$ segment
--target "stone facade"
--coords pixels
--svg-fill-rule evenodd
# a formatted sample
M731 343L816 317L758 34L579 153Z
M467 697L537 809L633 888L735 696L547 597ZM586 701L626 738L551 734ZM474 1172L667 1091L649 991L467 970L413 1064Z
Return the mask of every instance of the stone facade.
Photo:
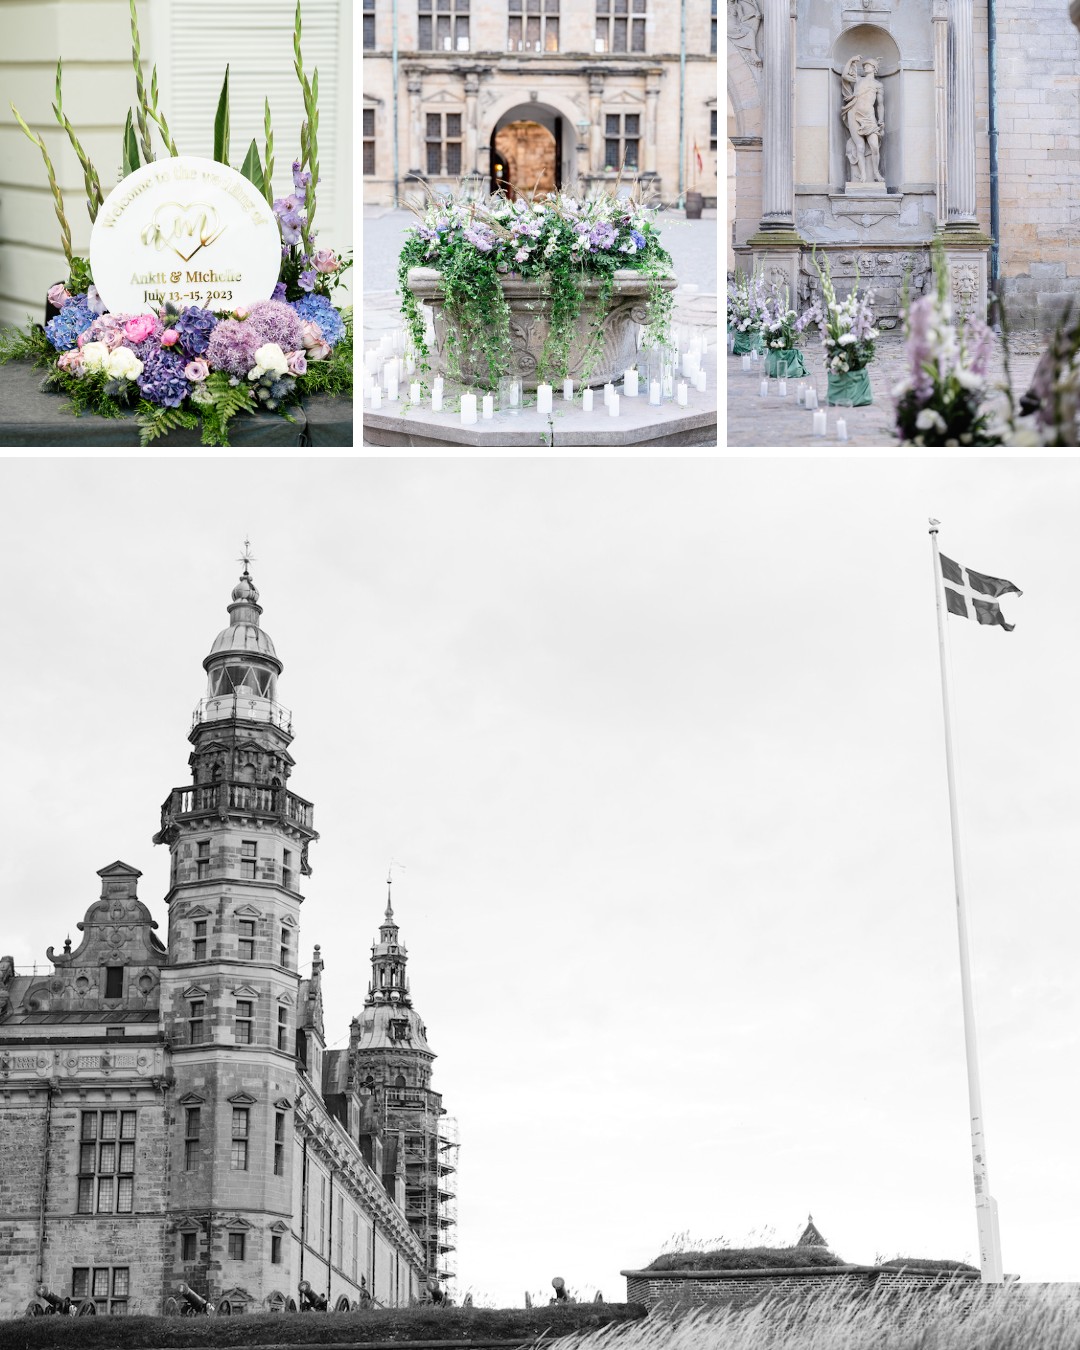
M694 187L716 205L716 125L715 16L704 3L686 3L682 166L680 174L680 56L682 7L679 0L593 0L579 8L558 0L501 0L495 5L464 6L461 0L447 0L448 9L429 11L423 0L412 0L397 9L397 84L393 74L394 11L379 0L365 30L363 98L365 202L388 205L407 190L410 200L423 193L417 178L434 188L457 186L462 174L493 190L499 151L511 158L511 148L499 133L526 122L545 129L543 170L554 185L583 189L596 182L615 181L604 165L628 149L627 159L664 202L674 203L684 191ZM537 167L531 162L511 183L531 191ZM695 140L703 163L698 171L693 152Z
M875 256L884 285L888 316L895 316L893 297L904 271L903 256L922 255L937 234L946 246L957 307L981 309L996 264L1013 325L1049 324L1080 283L1080 262L1071 253L1080 220L1080 137L1076 136L1080 51L1066 6L1057 0L1039 0L1032 6L1004 0L997 6L995 59L998 180L998 250L992 253L990 106L986 0L917 0L901 7L868 0L858 7L843 0L729 0L728 130L733 162L728 188L733 229L730 262L749 269L770 253L791 279L807 276L806 255L811 248ZM855 55L876 57L883 94L882 193L848 182L840 79L844 66Z
M304 1280L332 1305L403 1304L422 1296L427 1280L446 1275L450 1241L431 1243L427 1213L406 1214L410 1175L401 1124L385 1104L392 1085L380 1073L339 1081L335 1056L325 1051L319 946L306 979L299 974L301 883L310 872L314 807L290 790L292 719L275 695L281 664L261 623L258 593L245 569L229 604L229 621L204 661L209 683L190 730L192 782L169 791L155 838L171 855L167 940L137 894L139 871L119 861L101 870L102 892L79 925L82 942L48 954L50 974L19 975L9 958L0 958L0 1128L6 1142L0 1181L0 1275L9 1305L27 1307L41 1283L57 1294L93 1298L100 1313L161 1312L184 1284L217 1303L227 1298L234 1311L286 1308ZM430 1112L436 1124L444 1112L436 1094ZM430 1051L422 1086L429 1089Z

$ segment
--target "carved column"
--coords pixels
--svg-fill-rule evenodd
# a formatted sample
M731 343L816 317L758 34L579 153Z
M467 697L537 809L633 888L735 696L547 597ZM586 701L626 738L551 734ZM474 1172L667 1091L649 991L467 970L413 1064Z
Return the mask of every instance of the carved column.
M939 230L947 223L948 204L947 189L948 177L948 0L934 0L933 9L934 77L936 159L936 225Z
M790 0L764 0L763 13L764 40L763 207L760 230L794 231L793 131L794 109L793 52L795 21Z
M477 100L479 85L479 75L475 72L466 72L465 77L465 97L466 101L463 172L471 174L478 171L477 159L478 143Z
M656 173L658 122L658 100L660 89L661 69L647 71L646 78L646 98L645 131L642 168L645 173L652 175Z
M948 0L948 174L947 178L948 228L970 229L977 227L976 206L976 167L974 81L973 0Z
M406 70L409 98L409 158L411 166L408 172L418 175L426 173L426 162L423 156L423 147L421 121L421 106L422 76L417 70Z
M601 106L604 80L603 72L590 72L588 77L590 101L590 139L589 170L590 174L598 174L603 172L603 141L602 110Z

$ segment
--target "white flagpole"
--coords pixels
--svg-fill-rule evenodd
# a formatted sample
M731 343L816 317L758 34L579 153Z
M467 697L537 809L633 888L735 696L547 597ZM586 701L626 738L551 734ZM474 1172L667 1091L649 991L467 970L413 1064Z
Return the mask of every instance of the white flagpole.
M983 1283L1003 1283L1003 1273L996 1203L990 1196L978 1062L971 971L970 948L962 864L954 748L952 711L948 673L945 600L938 544L938 522L931 519L929 531L932 545L943 703L945 742L962 991L976 1212Z

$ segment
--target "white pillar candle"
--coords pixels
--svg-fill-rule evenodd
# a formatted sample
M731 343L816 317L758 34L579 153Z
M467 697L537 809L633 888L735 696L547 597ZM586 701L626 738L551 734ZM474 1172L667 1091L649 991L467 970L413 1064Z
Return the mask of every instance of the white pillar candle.
M624 392L627 397L636 397L638 393L638 373L635 367L624 372Z
M537 412L542 415L549 414L552 409L552 399L553 395L552 386L546 383L540 383L537 389Z
M410 389L409 398L411 403L419 403L421 399L421 387L420 383L415 381L410 384Z
M488 394L483 396L482 405L482 415L484 419L489 419L493 418L494 408L494 395Z
M759 390L760 397L765 398L768 396L768 378L763 378L760 383Z
M804 402L806 389L804 382L800 381L797 385L796 394L798 406L804 406Z
M846 420L843 418L837 418L837 440L846 442L848 439L848 434Z
M700 368L697 371L694 382L696 388L698 392L705 392L707 379L705 370ZM786 381L781 381L780 391L781 396L786 396Z
M572 380L568 378L564 380L563 387L563 395L564 401L570 402L573 398L574 385Z
M785 378L779 377L777 385L777 393L779 397L787 397L787 382Z
M677 394L677 401L679 405L688 406L688 395L687 384L683 381L679 382Z
M372 391L371 402L372 411L381 408L382 398L381 389L377 384Z
M804 399L804 406L809 409L816 409L818 406L818 400L815 388L811 386L806 391Z
M582 408L584 412L591 412L593 409L593 398L594 396L592 388L585 388L582 394Z
M614 386L610 383L605 383L603 390L605 404L610 404L611 398L614 393Z
M398 401L398 381L395 375L389 379L387 383L387 402Z
M396 381L397 375L396 360L388 360L384 363L383 370L383 383L387 388L392 378Z
M470 393L466 393L462 395L460 405L460 415L462 424L474 424L477 420L477 403L476 396Z
M441 387L438 387L433 390L432 397L432 412L441 412L443 409L443 395Z
M744 373L751 373L751 358L749 354L745 354L741 356L742 369Z
M444 380L442 376L435 376L433 383L433 393L437 393L441 396L444 391Z
M649 399L650 405L658 406L661 402L661 388L658 381L652 381L650 385L650 397Z
M416 364L414 359L410 353L405 359L405 369L406 373L411 374L415 372Z
M756 346L751 350L751 358L754 363L757 363L760 359L760 355L758 350Z
M824 437L826 433L826 413L824 409L813 411L813 432L814 436Z
M619 417L620 397L618 393L613 392L608 405L609 415L613 417Z
M683 375L691 379L695 377L700 365L700 359L698 354L692 352L688 352L683 355L682 362L682 371Z

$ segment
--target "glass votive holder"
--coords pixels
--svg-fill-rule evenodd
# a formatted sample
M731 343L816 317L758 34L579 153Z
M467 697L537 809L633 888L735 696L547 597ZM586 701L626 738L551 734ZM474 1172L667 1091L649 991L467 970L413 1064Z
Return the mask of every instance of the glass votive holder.
M506 376L499 380L499 408L500 412L516 415L521 412L523 397L522 382L520 378L510 376Z

